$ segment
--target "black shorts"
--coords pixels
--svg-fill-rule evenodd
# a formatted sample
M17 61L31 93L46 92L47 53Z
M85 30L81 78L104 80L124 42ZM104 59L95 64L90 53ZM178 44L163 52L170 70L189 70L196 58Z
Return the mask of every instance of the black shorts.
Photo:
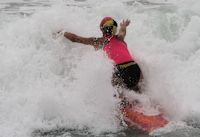
M141 71L138 65L138 64L133 61L129 62L127 62L125 63L119 64L115 66L115 70L113 76L113 82L112 82L114 86L117 85L123 86L124 87L130 90L137 90L135 91L139 90L138 85L140 79Z

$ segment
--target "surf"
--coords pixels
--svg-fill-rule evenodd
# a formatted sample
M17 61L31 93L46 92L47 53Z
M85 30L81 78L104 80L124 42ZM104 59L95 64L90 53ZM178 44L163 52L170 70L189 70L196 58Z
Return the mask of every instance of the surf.
M61 36L57 40L53 39L52 34L62 29L74 32L84 36L100 36L99 23L100 19L107 15L113 16L118 22L125 18L129 18L132 22L128 29L126 38L130 51L134 54L144 73L145 79L143 85L144 95L151 99L161 106L170 120L175 121L174 125L180 121L186 124L178 125L178 127L184 127L188 128L189 125L198 127L198 123L193 123L193 119L199 119L199 60L199 36L200 32L199 23L199 12L198 1L182 3L177 1L173 2L162 2L155 4L149 0L149 5L139 1L117 1L112 0L106 1L67 1L49 4L52 6L43 7L42 9L37 6L32 10L33 7L25 7L31 14L7 14L5 8L1 8L4 12L1 16L3 23L1 21L0 46L0 110L1 132L5 137L16 136L24 137L31 136L32 131L42 130L54 130L58 127L80 131L85 129L93 135L98 135L104 133L116 134L123 131L124 127L120 125L120 120L115 116L119 113L116 109L117 100L112 96L115 90L110 83L112 71L112 65L102 52L96 52L91 48L69 42ZM169 126L169 130L167 129L162 130L161 134L167 131L174 136L173 126ZM139 96L135 98L143 101L144 106L148 106L148 101L144 98ZM16 12L20 13L20 9L25 13L27 12L23 10L23 3L21 8L17 8ZM145 110L150 113L148 107ZM111 4L114 8L109 8Z

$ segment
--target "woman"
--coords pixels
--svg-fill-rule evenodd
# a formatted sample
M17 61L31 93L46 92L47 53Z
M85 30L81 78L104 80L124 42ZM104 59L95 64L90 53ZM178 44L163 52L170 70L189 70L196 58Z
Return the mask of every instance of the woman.
M103 18L100 24L100 29L102 32L102 37L97 38L95 37L90 37L88 38L79 36L69 32L65 32L64 35L65 37L73 42L76 42L84 44L93 46L96 49L100 49L104 50L107 55L113 62L114 68L114 72L112 82L113 86L121 87L138 92L139 92L138 84L141 76L141 71L138 65L134 60L133 56L130 53L124 40L126 33L126 29L130 22L129 20L123 20L120 24L120 28L118 34L117 31L118 24L113 18L109 17L106 17L104 18Z

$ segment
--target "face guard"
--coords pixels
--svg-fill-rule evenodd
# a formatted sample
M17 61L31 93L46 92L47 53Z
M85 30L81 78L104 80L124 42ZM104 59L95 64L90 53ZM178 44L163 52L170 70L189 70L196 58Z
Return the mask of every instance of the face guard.
M115 21L112 19L111 19L107 21L101 26L102 33L103 31L103 36L108 37L109 37L116 34L117 30L117 25L116 21Z

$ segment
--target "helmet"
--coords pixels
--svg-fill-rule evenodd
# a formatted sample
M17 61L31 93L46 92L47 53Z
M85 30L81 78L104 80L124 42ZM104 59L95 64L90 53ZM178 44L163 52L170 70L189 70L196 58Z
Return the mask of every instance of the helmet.
M108 36L115 35L117 31L117 23L113 18L109 17L104 17L101 22L100 24L100 28L103 33L103 35Z

